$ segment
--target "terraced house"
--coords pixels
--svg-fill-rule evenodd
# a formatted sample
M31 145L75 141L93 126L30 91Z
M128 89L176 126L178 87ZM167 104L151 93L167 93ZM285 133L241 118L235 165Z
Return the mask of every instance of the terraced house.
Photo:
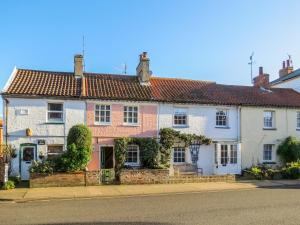
M173 128L181 132L206 136L214 140L211 145L198 148L187 148L180 143L173 146L172 160L170 173L189 171L200 174L239 174L243 168L259 163L265 163L274 164L279 162L276 156L276 147L281 140L289 135L299 135L300 122L300 94L291 89L271 88L265 87L264 82L268 76L261 72L255 80L255 86L241 86L225 85L209 82L183 79L156 77L150 70L150 60L145 52L140 57L135 76L122 75L87 73L83 72L83 59L81 55L76 55L74 59L74 72L59 72L18 69L14 70L2 93L4 104L4 140L15 146L18 152L17 156L13 161L13 173L21 175L22 179L28 179L28 169L32 161L58 154L66 149L66 136L71 126L80 123L86 123L92 131L94 148L91 162L88 166L89 170L95 170L114 167L114 139L118 137L150 137L159 138L159 129L164 128ZM126 165L133 167L140 167L140 151L138 146L130 145L127 150Z

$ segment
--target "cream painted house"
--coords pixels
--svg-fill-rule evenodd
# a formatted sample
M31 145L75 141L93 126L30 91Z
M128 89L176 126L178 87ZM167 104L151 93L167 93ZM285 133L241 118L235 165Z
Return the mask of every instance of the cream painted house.
M300 107L295 108L269 107L256 107L251 106L247 107L241 107L241 130L242 154L242 168L246 168L258 164L262 164L272 165L280 163L280 160L276 153L279 144L286 138L290 136L300 137Z

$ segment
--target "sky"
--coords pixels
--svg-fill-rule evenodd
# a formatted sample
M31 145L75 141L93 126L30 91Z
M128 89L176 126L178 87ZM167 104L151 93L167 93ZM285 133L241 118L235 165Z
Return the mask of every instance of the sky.
M259 66L264 66L264 72L269 73L271 81L278 77L278 71L283 60L287 59L287 54L291 54L295 69L300 67L300 46L299 42L300 32L300 1L256 0L246 1L230 0L226 1L188 0L106 0L81 0L14 0L6 1L2 0L0 4L0 86L3 88L14 67L32 69L62 71L73 71L73 55L82 52L82 37L85 36L85 70L89 72L110 73L122 73L122 65L126 62L128 74L135 74L139 54L144 51L148 52L150 59L150 68L155 76L207 80L225 84L251 85L249 60L249 56L254 52L254 75L257 75Z

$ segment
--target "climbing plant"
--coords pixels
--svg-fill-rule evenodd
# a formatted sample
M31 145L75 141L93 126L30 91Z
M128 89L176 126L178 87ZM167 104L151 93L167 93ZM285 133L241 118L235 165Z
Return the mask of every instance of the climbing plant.
M170 128L164 128L160 130L160 138L158 142L155 138L138 138L126 137L118 138L114 140L115 144L115 172L117 180L120 174L121 169L124 168L126 157L126 153L128 145L134 144L139 146L140 154L141 166L143 167L152 169L157 168L168 168L170 165L170 160L171 156L172 148L177 142L182 143L187 147L193 143L196 142L201 145L203 144L207 145L211 144L211 139L201 135L189 134L185 134Z

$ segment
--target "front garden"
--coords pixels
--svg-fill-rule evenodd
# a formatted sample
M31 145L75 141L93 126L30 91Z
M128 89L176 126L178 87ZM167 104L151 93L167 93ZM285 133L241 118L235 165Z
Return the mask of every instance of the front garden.
M243 170L242 178L247 179L256 179L260 180L265 179L300 179L300 141L293 137L287 137L279 146L277 150L277 154L280 158L281 164L280 166L269 166L266 164L261 164L253 166L250 168Z

